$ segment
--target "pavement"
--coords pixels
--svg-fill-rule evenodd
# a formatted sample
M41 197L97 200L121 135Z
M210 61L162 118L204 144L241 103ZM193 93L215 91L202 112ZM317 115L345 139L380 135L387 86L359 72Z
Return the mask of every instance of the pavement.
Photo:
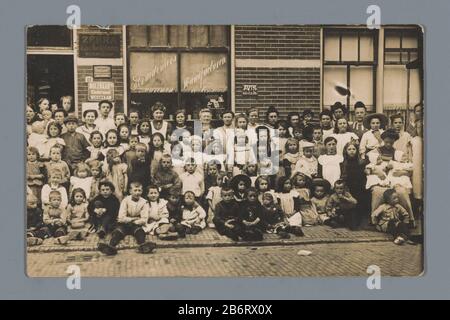
M160 240L156 237L152 236L148 236L148 240L156 243L158 248L181 248L204 247L223 247L250 246L248 245L261 246L292 245L307 244L342 243L375 242L392 241L392 236L376 231L374 227L369 227L362 230L355 231L351 231L345 228L333 229L327 226L313 226L303 228L305 236L299 237L292 235L290 239L280 239L276 234L264 234L264 240L256 242L236 242L224 236L222 236L214 229L207 228L196 235L186 235L186 238L169 241ZM88 251L96 251L99 240L95 234L91 234L84 241L71 241L66 245L55 244L53 239L46 239L42 245L27 248L28 253ZM127 236L118 246L118 250L133 249L138 248L133 236ZM411 232L417 235L421 234L422 227L420 221L417 228Z
M120 251L117 256L108 257L96 252L65 252L29 253L27 257L27 274L31 277L67 277L68 266L79 265L81 277L241 277L315 277L338 276L359 276L367 278L367 267L375 264L380 268L381 276L420 276L423 270L423 254L422 245L410 246L411 245L398 246L390 242L348 242L345 243L295 244L287 246L237 246L217 248L211 247L197 248L189 247L173 248L161 247L156 249L154 253L147 255L136 254L135 250L127 249ZM308 256L298 255L299 250L307 250L312 253ZM365 280L360 284L365 286ZM65 281L60 284L65 285Z

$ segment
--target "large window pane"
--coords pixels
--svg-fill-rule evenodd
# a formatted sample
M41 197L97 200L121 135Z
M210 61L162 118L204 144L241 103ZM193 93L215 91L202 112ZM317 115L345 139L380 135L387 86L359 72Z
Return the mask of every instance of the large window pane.
M363 35L360 36L360 60L363 61L374 61L374 45L373 36L363 34Z
M407 88L407 75L405 66L386 66L384 70L384 106L389 108L390 107L405 107L407 99L406 100Z
M356 34L354 35L350 34L346 35L343 36L342 41L342 60L345 61L358 61L358 38Z
M170 45L173 47L187 47L188 45L188 26L170 26Z
M177 92L177 53L165 53L161 52L157 53L142 53L132 52L130 55L130 89L132 93L167 92Z
M326 66L324 68L323 91L323 106L330 106L338 101L344 104L348 103L346 102L346 96L343 96L338 93L335 88L336 86L347 87L347 68L344 66Z
M129 34L130 39L129 40L130 46L139 47L146 47L148 44L147 33L148 27L146 26L128 26Z
M385 39L385 47L388 48L400 48L400 35L396 33L394 34L390 33L387 31L386 30Z
M150 41L150 46L166 46L168 45L167 32L167 27L165 26L150 26L150 35L149 33Z
M228 71L227 54L219 53L184 53L181 57L181 88L182 92L225 92L228 88Z
M402 47L405 48L418 48L418 37L417 33L411 33L407 32L409 33L405 33L402 40Z
M214 26L210 26L210 36L211 46L218 47L224 47L228 45L227 36L227 28L226 26L216 25L212 25Z
M208 27L206 26L190 26L190 46L193 47L207 47L208 45Z
M324 57L325 61L339 61L339 36L336 34L327 34L325 38L324 49Z
M350 105L352 108L357 101L361 101L365 103L369 111L372 111L373 105L373 67L361 66L357 67L353 65L350 70L350 89L351 93L350 100Z

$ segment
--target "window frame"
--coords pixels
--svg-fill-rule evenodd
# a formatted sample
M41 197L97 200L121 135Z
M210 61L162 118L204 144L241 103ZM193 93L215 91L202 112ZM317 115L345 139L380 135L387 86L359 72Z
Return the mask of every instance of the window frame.
M163 25L167 28L167 46L150 46L150 29L151 25L146 25L146 29L147 47L131 46L130 26L131 27L136 25L126 25L126 43L127 47L126 51L127 57L127 82L130 83L130 52L139 53L159 52L176 53L177 55L177 89L175 93L177 96L177 104L176 109L180 108L182 104L182 96L187 93L182 92L181 65L181 56L185 53L225 53L227 57L227 91L225 95L227 98L226 110L231 109L232 104L231 101L231 84L232 86L231 77L231 27L228 25L224 25L226 32L226 39L227 45L222 47L214 46L210 46L211 42L211 27L214 25L207 25L208 41L208 47L190 47L190 31L191 25L188 25L187 31L188 45L187 47L176 47L170 46L170 29L171 25ZM132 95L130 86L128 84L127 89L128 102L131 102L131 95ZM170 116L168 113L166 117Z
M365 27L353 27L349 28L339 27L323 27L322 48L322 66L323 74L326 66L342 66L346 67L347 88L351 91L350 82L351 66L372 66L372 79L373 87L372 100L373 109L376 110L377 104L377 78L379 38L379 30L375 29L374 30L368 29ZM354 61L346 61L342 60L342 39L345 34L356 34L358 38L358 60ZM332 34L339 36L339 61L327 61L325 58L326 54L325 49L325 45L326 37ZM370 35L373 40L373 61L361 61L361 35ZM351 96L346 96L346 104L350 111L351 108L350 103ZM324 90L322 90L322 98L321 96L322 103L321 107L323 110L324 104ZM324 80L322 79L322 89Z

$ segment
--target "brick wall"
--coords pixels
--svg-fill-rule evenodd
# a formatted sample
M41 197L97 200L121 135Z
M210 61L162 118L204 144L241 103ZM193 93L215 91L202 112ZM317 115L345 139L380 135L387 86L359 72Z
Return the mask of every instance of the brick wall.
M286 116L289 111L301 111L307 108L314 109L316 116L320 109L320 51L321 47L320 38L320 27L312 26L291 26L287 25L279 26L235 26L235 57L236 61L235 76L235 104L237 113L245 111L250 107L257 107L261 109L260 116L265 117L265 111L270 104L277 107L282 117ZM254 96L247 96L242 93L244 84L257 85L258 94ZM271 61L282 62L282 67L276 65L268 66L263 65L267 59ZM306 61L305 67L301 63ZM294 59L300 62L294 63ZM248 67L248 61L252 62ZM253 67L256 62L257 67Z
M279 59L320 59L320 27L312 26L293 26L285 25L281 26L271 25L260 25L256 26L235 26L235 36L236 58Z
M88 84L85 80L87 76L93 77L93 65L110 65L110 59L103 59L99 58L91 65L87 65L79 63L77 67L78 76L77 80L78 88L78 111L80 118L82 111L82 103L87 102L93 102L88 100ZM115 112L123 112L124 96L123 84L124 78L123 69L123 65L112 65L112 79L94 80L95 81L112 81L114 84L114 98ZM107 29L103 29L95 26L83 26L78 30L78 34L97 34L101 33L110 34L120 34L122 37L122 26L111 26ZM122 55L122 49L120 53ZM118 61L120 61L119 57Z

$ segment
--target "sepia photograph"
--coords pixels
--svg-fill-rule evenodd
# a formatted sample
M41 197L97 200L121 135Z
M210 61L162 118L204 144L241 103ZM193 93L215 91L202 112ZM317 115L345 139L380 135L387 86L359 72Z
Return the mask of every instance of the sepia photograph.
M74 29L63 25L31 25L26 27L25 151L26 181L23 236L26 240L26 272L29 277L66 277L68 268L76 264L85 277L344 277L367 276L368 270L380 270L385 277L417 277L424 274L424 114L424 29L418 25L383 25L372 29L365 25L82 25Z

